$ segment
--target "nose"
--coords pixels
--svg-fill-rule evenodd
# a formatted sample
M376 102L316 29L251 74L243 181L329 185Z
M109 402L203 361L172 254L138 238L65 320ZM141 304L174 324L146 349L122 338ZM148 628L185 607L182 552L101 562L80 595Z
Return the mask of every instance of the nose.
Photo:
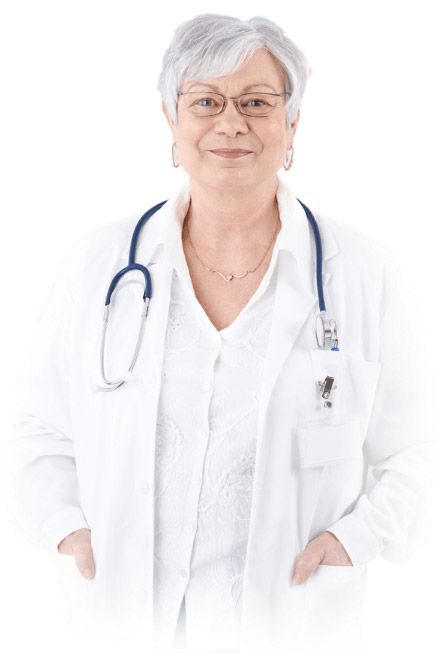
M226 133L229 135L233 135L237 132L244 133L248 133L248 128L245 115L241 114L236 104L237 100L235 99L227 99L223 111L215 116L215 131L218 133Z

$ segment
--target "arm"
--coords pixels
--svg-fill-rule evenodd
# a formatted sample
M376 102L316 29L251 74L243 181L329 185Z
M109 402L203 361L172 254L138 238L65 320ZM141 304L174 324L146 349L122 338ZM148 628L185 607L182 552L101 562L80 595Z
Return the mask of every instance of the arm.
M437 484L439 464L436 418L434 410L438 395L431 352L427 353L428 344L423 330L422 315L408 277L400 266L393 265L387 274L384 311L381 323L381 371L371 417L363 449L367 462L371 466L374 484L370 492L360 496L352 511L338 520L326 530L336 536L349 555L354 565L368 562L380 554L390 561L404 563L414 555L432 534L432 517L437 513Z
M16 383L13 413L13 437L8 446L8 509L12 523L19 537L32 546L48 548L52 553L57 553L57 546L64 537L81 528L90 528L81 508L69 411L70 345L74 306L69 280L69 270L79 272L78 245L64 262L53 285L49 296L39 312L35 337L27 355L27 362Z

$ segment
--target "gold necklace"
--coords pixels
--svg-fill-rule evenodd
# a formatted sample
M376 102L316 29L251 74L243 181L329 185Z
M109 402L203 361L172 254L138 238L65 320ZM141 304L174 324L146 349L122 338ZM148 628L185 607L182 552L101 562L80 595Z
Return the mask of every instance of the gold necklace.
M218 273L227 283L231 282L233 278L242 278L246 276L249 272L255 272L259 268L276 236L278 227L278 223L276 223L275 231L265 252L261 259L255 268L247 270L244 274L239 275L232 273L225 274L218 270L210 268L202 262L197 253L191 239L187 222L186 220L184 224L185 225L189 241L194 252L196 257L201 264L209 271Z

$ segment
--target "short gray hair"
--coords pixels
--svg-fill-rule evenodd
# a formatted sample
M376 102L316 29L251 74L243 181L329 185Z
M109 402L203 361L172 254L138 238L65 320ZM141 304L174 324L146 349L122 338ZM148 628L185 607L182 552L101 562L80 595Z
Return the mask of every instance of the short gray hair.
M253 54L256 49L265 48L274 56L284 69L286 88L293 95L287 96L286 109L288 127L295 119L303 97L307 80L312 72L304 53L285 35L283 30L272 21L262 16L256 16L246 21L227 15L204 13L182 23L176 28L173 38L164 55L162 69L158 81L158 89L176 125L177 125L177 110L178 92L182 83L189 79L204 79L232 74L242 67Z

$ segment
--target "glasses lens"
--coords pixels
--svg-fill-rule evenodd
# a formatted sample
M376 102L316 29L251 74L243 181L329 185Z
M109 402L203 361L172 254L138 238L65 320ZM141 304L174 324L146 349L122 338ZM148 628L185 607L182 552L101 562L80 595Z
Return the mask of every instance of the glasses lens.
M266 115L279 105L284 102L284 96L280 97L267 93L248 93L242 95L241 98L240 105L243 113L248 115L257 116L261 116Z
M211 92L189 92L181 96L185 105L192 113L199 115L212 115L220 112L223 105L223 99L221 95Z

